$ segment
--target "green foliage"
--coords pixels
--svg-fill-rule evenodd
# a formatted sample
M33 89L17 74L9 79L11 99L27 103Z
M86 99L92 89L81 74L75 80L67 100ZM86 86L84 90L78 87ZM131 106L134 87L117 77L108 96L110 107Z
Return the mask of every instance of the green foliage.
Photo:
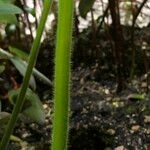
M20 59L16 57L13 57L10 59L13 64L23 77L24 75L25 77L25 71L26 73L27 66L24 65L24 63L21 63ZM31 87L35 90L36 88L36 84L33 74L32 74L30 78L30 79L29 83Z
M45 120L45 115L44 111L43 106L39 98L32 90L28 88L25 96L25 101L23 105L23 108L21 112L23 114L28 118L28 117L33 121L40 124L43 124ZM9 97L10 102L14 105L16 103L17 97L20 91L20 89L16 89L18 90L13 90L9 91L8 95Z
M27 68L27 63L22 61L23 58L23 60L28 61L29 57L28 54L17 48L13 47L10 46L9 48L10 52L14 53L16 56L11 58L10 61L11 59L11 61L19 72L20 72L20 73L23 77L25 74L25 72ZM44 75L37 70L38 69L33 68L33 74L31 76L30 81L29 83L31 87L35 90L36 88L36 83L34 77L34 76L38 78L41 81L46 84L50 86L52 85L52 82ZM20 59L21 57L22 59Z
M18 57L11 54L12 53L7 52L2 49L0 49L0 58L6 59L10 59L10 60L14 65L18 71L19 71L22 76L26 75L25 74L25 70L26 72L27 66L28 64L24 61ZM33 74L41 81L46 84L50 86L52 86L52 82L44 75L37 70L38 69L33 68ZM36 88L36 85L34 80L34 76L32 75L31 74L30 83L29 81L30 86L34 89ZM15 53L17 53L18 49L13 48L13 51L11 48L11 52L12 51ZM25 55L22 55L23 53L20 53L16 55L21 55L23 56L21 57L23 57L27 59L27 57Z
M12 2L10 1L5 1L7 2L3 1L0 1L0 22L5 23L10 23L17 24L17 20L15 14L19 14L22 13L22 10L18 7L8 2Z
M12 3L16 0L0 0L0 3L3 3L1 2L6 3Z
M18 94L16 102L13 110L12 115L9 121L7 126L3 137L0 146L0 150L5 150L9 141L10 137L11 134L13 130L19 114L22 109L22 107L24 103L25 99L24 100L29 84L30 76L31 76L33 68L36 62L37 57L39 50L40 43L42 34L44 29L47 17L49 13L50 8L52 3L51 2L53 1L49 0L45 0L44 3L44 7L41 18L39 25L37 29L37 32L36 37L34 41L31 49L31 53L29 59L29 61L25 75L22 86L21 87L19 94Z
M2 50L2 49L0 50L0 54L1 58L2 56L6 56L9 60L10 58L10 60L19 72L22 76L25 76L25 74L27 67L21 59L17 57L12 55L12 54L9 53ZM30 85L35 91L36 87L36 83L33 75L31 75L29 85L30 83Z
M42 104L39 98L32 90L28 88L29 84L34 90L36 87L34 76L36 76L41 80L47 84L52 85L51 81L38 71L34 67L38 53L41 37L44 27L47 15L48 15L52 0L43 0L44 4L44 11L37 31L37 35L33 44L31 52L30 57L20 49L13 47L9 46L10 53L7 52L0 49L0 56L5 57L11 61L16 68L24 78L23 83L20 89L14 90L9 91L8 95L10 101L14 106L13 112L0 146L1 150L5 150L9 139L15 123L17 121L17 117L20 112L35 122L40 124L44 123L45 116ZM71 63L70 58L71 53L70 51L71 47L72 35L73 1L63 0L59 0L59 11L58 15L56 52L55 59L55 77L54 98L55 102L54 111L53 134L52 135L52 150L67 150L68 130L69 117L68 113L69 109L70 91L69 83L70 77L70 67ZM88 33L89 37L84 34L83 37L85 43L83 44L83 39L79 45L84 45L83 47L85 52L90 55L97 55L98 60L100 55L103 66L98 62L98 66L96 69L106 68L110 69L108 62L112 67L112 60L108 61L105 58L115 59L110 49L110 45L104 36L99 35L97 36L101 38L98 44L96 38L95 40L96 47L89 47L93 44L94 35L97 39L97 37L95 33L97 26L94 27L94 22L93 25L93 29ZM0 22L9 23L7 27L10 27L9 24L17 24L16 14L20 14L22 10L13 4L13 0L0 0ZM127 114L132 114L142 112L146 113L148 115L144 118L149 122L150 118L143 104L145 97L143 94L133 94L127 97L127 98L130 103L127 107ZM79 10L80 16L86 19L87 14L92 8L95 0L80 0L79 6ZM123 102L115 100L117 101L113 102L114 107L110 108L107 104L105 110L108 111L119 106L121 106ZM35 8L25 7L26 12L31 15L36 16ZM126 13L125 19L125 23L129 24L128 23L131 16L131 11ZM8 121L7 116L2 119L2 114L0 111L0 123ZM20 31L21 31L20 36L22 39L22 30L10 30L11 35ZM0 65L0 74L5 70L5 65ZM105 20L106 16L110 17L107 12L102 23L105 27ZM104 136L104 140L108 141L108 145L111 141L109 136L108 139ZM111 38L109 37L110 43L113 43L113 33ZM23 26L28 20L24 20L21 24ZM14 40L16 36L12 36L9 40ZM29 20L27 27L31 25ZM105 74L101 73L104 79ZM95 73L95 68L91 71ZM97 53L100 49L101 54ZM20 3L16 5L20 7ZM106 32L102 34L106 36ZM10 37L8 33L6 37ZM100 42L102 38L104 42ZM82 53L79 46L79 51ZM79 36L78 37L78 41L80 41ZM15 25L16 29L19 28ZM108 44L108 49L104 49L107 47ZM116 68L116 64L114 67L111 68ZM97 60L95 61L97 66ZM131 7L131 5L126 7ZM93 17L93 22L95 21ZM80 37L81 35L79 30ZM96 50L94 53L94 49ZM94 60L92 57L92 61ZM0 81L2 81L1 77ZM78 23L78 17L77 20Z
M0 14L18 14L22 13L22 10L18 7L12 4L6 3L1 3L0 1Z
M8 23L17 24L17 20L15 15L13 14L1 14L0 12L0 22L3 23Z
M132 101L138 101L146 99L145 98L145 94L132 94L128 96L128 99Z
M79 7L79 12L82 18L83 16L84 20L86 17L88 12L89 12L93 5L95 1L96 0L80 0Z
M23 60L28 61L29 57L29 55L25 52L22 50L15 47L9 46L9 51L16 56L22 59Z

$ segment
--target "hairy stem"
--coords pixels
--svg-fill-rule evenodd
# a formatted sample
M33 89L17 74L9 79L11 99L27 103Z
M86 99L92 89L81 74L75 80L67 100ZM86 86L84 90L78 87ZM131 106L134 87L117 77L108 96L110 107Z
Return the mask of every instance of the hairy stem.
M56 52L55 57L55 68L54 97L54 114L53 127L52 140L52 144L51 149L54 150L65 150L67 149L68 131L68 126L69 118L68 114L69 108L70 90L69 86L70 72L70 64L71 66L70 60L72 40L72 34L73 14L73 9L74 7L73 0L59 0L59 6L57 32Z

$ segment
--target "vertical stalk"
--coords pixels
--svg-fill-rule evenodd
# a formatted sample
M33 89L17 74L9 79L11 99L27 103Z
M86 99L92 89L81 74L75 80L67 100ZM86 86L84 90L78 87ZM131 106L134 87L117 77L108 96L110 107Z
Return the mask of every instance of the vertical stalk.
M18 117L18 115L22 108L24 102L24 98L26 93L27 88L28 88L30 76L31 76L32 70L36 61L37 56L38 54L40 43L41 38L44 28L47 17L49 13L50 8L52 3L52 0L45 0L44 3L44 7L43 11L39 25L38 29L37 30L37 34L32 47L29 60L29 64L28 64L25 76L23 80L23 84L22 84L20 92L17 98L17 100L13 110L12 115L9 121L3 137L0 146L0 150L5 150L9 141L10 136L12 132Z
M22 6L24 14L26 19L27 25L30 31L30 35L33 42L33 38L34 39L31 25L27 11L26 12L25 7L27 7L27 5L26 0L23 0L23 6Z
M103 15L100 23L98 27L97 26L96 35L97 37L99 33L102 28L102 26L105 22L105 19L108 13L109 9L109 2L106 8L103 12Z
M119 4L119 1L109 0L109 7L112 20L113 30L113 35L112 35L114 40L115 46L115 57L117 68L117 81L118 83L117 88L117 92L121 92L121 91L125 86L125 82L124 78L125 74L124 52L125 52L124 45L124 40L122 28L120 22Z
M97 41L96 36L96 23L94 17L93 11L91 7L91 12L90 10L91 14L91 20L92 34L92 48L93 50L91 54L92 55L91 58L95 58L96 55L97 57L98 53L97 46L96 45Z
M136 55L136 48L134 42L134 40L135 36L134 38L135 24L137 19L141 11L145 4L146 4L147 0L144 0L141 4L137 10L133 15L132 25L131 30L131 40L132 44L131 42L132 54L132 58L131 62L132 60L131 65L130 76L130 80L133 78L136 64L135 65L135 61L136 57L135 59Z
M53 125L52 140L52 144L51 149L54 150L65 150L67 149L68 131L68 126L69 118L68 113L69 109L70 89L69 81L70 77L70 68L71 62L70 64L70 59L71 51L70 53L72 42L72 33L73 15L74 1L72 0L59 0L58 25L57 23L57 40L56 44L55 63L55 67L54 96L54 116Z

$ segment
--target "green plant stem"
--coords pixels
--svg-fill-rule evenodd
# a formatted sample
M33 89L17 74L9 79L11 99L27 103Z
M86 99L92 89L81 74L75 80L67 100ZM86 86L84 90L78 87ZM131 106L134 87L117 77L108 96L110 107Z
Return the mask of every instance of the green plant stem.
M70 84L69 86L70 78L70 68L71 64L70 59L71 55L72 35L73 16L73 12L74 4L73 0L59 0L58 24L57 27L57 40L56 44L55 63L55 67L54 96L54 115L53 126L52 139L52 143L51 150L65 150L67 149L68 131L68 127L69 117L68 113L69 109L70 89Z
M16 105L15 105L13 110L12 115L9 121L3 137L0 146L0 150L5 150L9 141L11 133L12 133L14 127L18 117L18 115L22 108L24 101L25 94L29 84L29 80L32 73L32 70L35 64L39 49L41 37L43 32L46 20L49 13L50 8L52 3L52 0L45 0L44 3L43 13L42 14L38 29L37 30L37 34L35 40L34 40L30 55L29 60L29 62L24 79L23 78L23 83L19 94L17 100Z

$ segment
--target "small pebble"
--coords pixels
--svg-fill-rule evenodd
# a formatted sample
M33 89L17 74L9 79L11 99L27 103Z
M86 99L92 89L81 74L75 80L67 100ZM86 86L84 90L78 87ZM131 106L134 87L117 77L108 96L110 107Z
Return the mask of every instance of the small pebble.
M122 145L123 146L119 146L114 149L115 150L125 150L124 146Z
M139 131L140 127L139 125L135 125L131 127L132 131L136 132Z

